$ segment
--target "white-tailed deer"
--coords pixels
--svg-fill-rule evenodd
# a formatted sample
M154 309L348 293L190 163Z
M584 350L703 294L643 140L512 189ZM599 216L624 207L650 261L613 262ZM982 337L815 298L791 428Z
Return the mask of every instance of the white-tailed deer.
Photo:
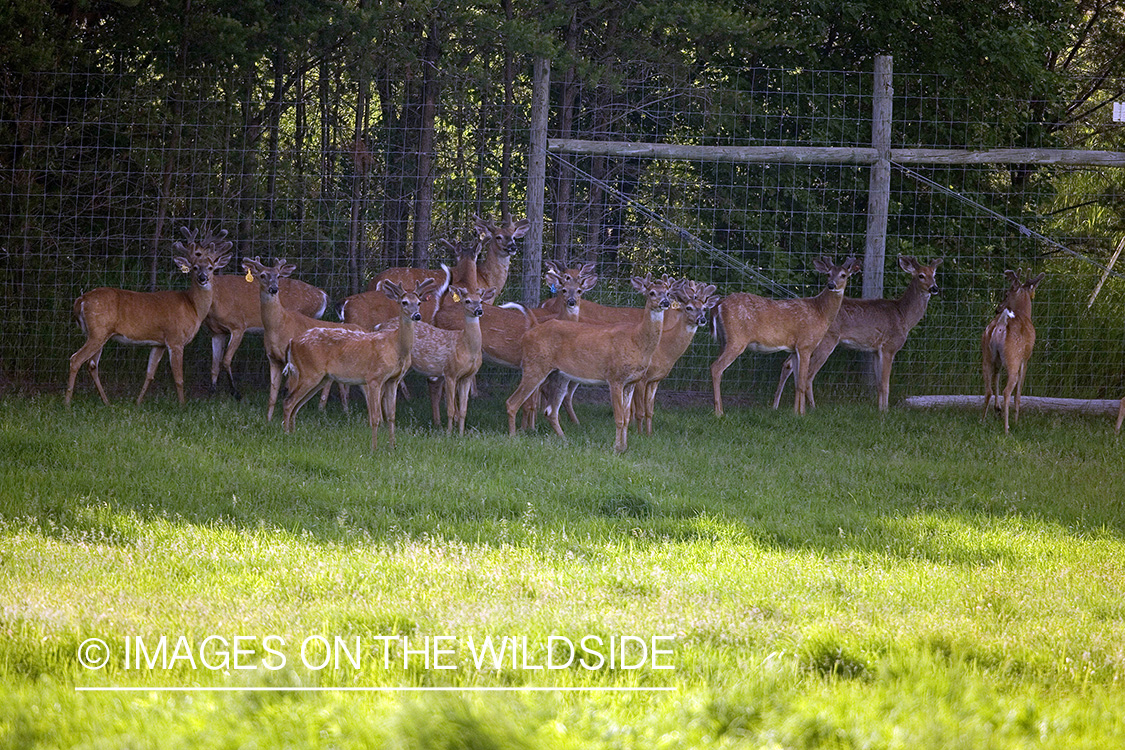
M338 311L339 316L342 321L355 325L366 331L373 331L377 327L398 319L399 307L389 300L382 291L375 291L378 284L384 280L392 280L399 286L405 288L416 288L424 279L432 279L437 285L437 291L424 303L420 313L424 321L433 323L440 301L451 283L452 270L443 264L439 270L421 269L390 269L384 274L389 274L390 278L373 281L370 290L350 296L341 301Z
M942 262L941 258L933 259L928 266L911 257L899 256L898 261L902 270L911 275L911 282L898 299L857 299L845 297L837 314L824 337L814 350L810 358L807 403L808 407L815 408L813 383L818 372L838 345L851 349L875 353L875 367L880 376L877 400L879 410L887 411L889 407L889 386L894 358L904 345L911 331L923 318L931 295L939 293L935 272ZM786 383L795 368L796 356L791 354L783 365L772 408L777 409Z
M477 266L477 281L483 288L494 288L498 298L504 289L509 273L511 256L517 249L516 241L524 236L530 228L530 223L526 218L513 222L506 213L500 226L489 220L474 216L474 228L483 239L484 243L483 256Z
M588 262L577 269L565 269L561 263L549 260L544 262L548 269L545 273L545 281L553 296L546 300L532 311L538 321L552 319L579 320L582 297L596 285L598 277L595 271L596 263Z
M633 417L636 421L638 432L652 434L653 415L656 395L660 382L667 377L690 344L698 327L706 325L708 311L720 302L721 298L715 295L716 286L685 280L672 285L673 306L665 315L664 325L659 344L633 398Z
M449 330L422 323L417 323L411 358L413 369L428 378L434 424L440 426L439 404L443 391L445 396L447 419L447 432L451 434L455 420L459 433L463 435L471 382L482 363L482 343L480 319L484 312L484 304L493 298L496 291L490 288L481 291L452 286L450 290L453 300L463 311L463 326L461 330Z
M985 385L985 397L982 418L986 417L993 394L1000 400L1000 368L1008 371L1003 395L1002 410L1005 433L1009 433L1009 401L1014 390L1014 421L1018 421L1023 383L1026 376L1027 365L1034 348L1036 333L1031 318L1031 303L1038 285L1045 276L1045 272L1031 278L1029 268L1027 281L1021 281L1022 271L1005 270L1005 276L1012 282L1005 299L993 320L986 327L981 339L982 359L982 372Z
M607 326L560 320L545 321L531 329L523 338L522 379L515 392L506 401L510 435L516 433L515 414L548 377L557 372L558 378L590 383L606 383L609 387L616 429L615 452L620 453L627 449L627 433L634 390L647 369L661 337L665 310L671 305L667 281L634 277L631 284L646 297L645 315L639 323L625 323ZM557 417L566 389L562 386L552 389L553 401L547 405L548 418L557 434L565 438Z
M716 416L722 416L721 380L723 373L746 348L761 352L789 351L795 353L798 362L795 410L797 414L805 414L811 354L827 331L840 308L848 278L860 271L862 265L852 256L841 265L836 265L826 255L814 261L814 268L828 277L827 287L815 297L784 300L769 299L748 293L731 294L720 302L713 318L716 336L723 346L720 356L710 365Z
M294 265L286 263L285 259L277 259L274 266L270 267L261 263L259 258L244 258L242 263L248 275L258 281L260 312L264 333L264 347L270 369L270 387L267 411L267 422L272 420L281 385L282 375L290 342L296 337L313 328L330 328L359 331L360 327L352 324L323 321L286 308L279 299L281 279L287 277L297 269Z
M401 307L399 325L393 330L373 332L325 328L313 328L296 337L290 344L285 371L288 377L288 394L283 407L283 426L286 433L292 433L297 412L325 383L333 381L347 385L362 385L365 397L372 434L371 450L376 450L378 428L382 421L388 422L390 447L395 447L395 427L398 384L410 367L416 322L421 319L420 305L438 283L431 279L424 279L417 287L408 291L391 281L383 281L379 288Z
M583 295L596 285L599 276L595 273L596 263L588 262L577 269L566 269L559 262L547 261L548 270L545 275L545 280L553 296L531 311L538 321L553 319L577 321L582 320L580 313ZM580 424L573 407L573 395L580 384L576 381L569 381L563 405L572 423ZM525 428L535 429L535 414L538 409L538 399L534 396L529 405L530 418L524 424Z
M78 370L87 362L99 395L108 406L109 400L100 381L98 366L103 348L110 339L123 343L152 347L149 358L145 379L136 403L141 403L162 358L167 350L179 402L185 403L183 379L183 349L195 336L212 303L212 281L214 272L229 263L232 243L226 240L226 230L199 238L199 232L182 227L188 245L178 241L174 243L175 250L181 254L173 259L182 272L189 274L191 285L187 291L139 292L106 287L97 288L78 297L73 306L73 313L87 340L70 358L65 404L71 403Z
M216 391L221 369L227 373L232 394L236 400L241 398L232 367L232 361L246 334L262 334L264 330L261 315L261 307L257 287L240 275L217 275L212 279L213 297L211 308L204 322L212 337L211 391ZM279 299L284 307L318 320L325 313L329 299L325 292L308 283L290 278L281 278L279 286Z

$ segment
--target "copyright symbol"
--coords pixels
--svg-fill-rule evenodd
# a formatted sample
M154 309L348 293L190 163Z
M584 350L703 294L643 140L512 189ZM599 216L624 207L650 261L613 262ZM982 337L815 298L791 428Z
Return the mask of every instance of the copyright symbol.
M110 657L109 648L105 641L97 638L89 638L82 643L79 647L77 656L79 661L85 669L96 670L101 669L108 661Z

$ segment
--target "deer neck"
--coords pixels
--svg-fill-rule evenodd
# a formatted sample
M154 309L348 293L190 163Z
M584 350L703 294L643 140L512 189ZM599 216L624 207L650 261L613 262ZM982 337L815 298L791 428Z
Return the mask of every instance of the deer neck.
M498 297L506 282L511 262L511 255L496 249L490 246L482 261L476 266L476 276L480 285L493 287L497 290L495 295Z
M274 329L279 328L283 320L284 312L284 308L280 302L279 298L279 294L270 294L266 288L262 287L260 290L260 297L261 315L264 327L268 329Z
M191 285L187 292L187 295L200 320L207 316L212 304L213 298L214 277L212 276L209 284L205 288L200 284L194 272L191 276Z
M924 316L931 294L918 283L912 282L896 301L896 305L905 323L911 328L918 324Z
M815 296L812 300L814 307L819 310L826 319L830 321L834 319L842 303L844 295L844 290L837 290L834 288L825 288L822 292Z
M649 300L646 305L645 310L646 314L642 319L640 326L640 343L643 350L654 351L659 344L663 329L665 309L658 306Z
M412 349L415 337L415 323L410 314L404 312L400 317L400 324L398 328L398 335L396 348L400 361L408 360Z
M470 353L479 354L482 349L482 336L480 326L480 316L466 314L465 321L461 339Z

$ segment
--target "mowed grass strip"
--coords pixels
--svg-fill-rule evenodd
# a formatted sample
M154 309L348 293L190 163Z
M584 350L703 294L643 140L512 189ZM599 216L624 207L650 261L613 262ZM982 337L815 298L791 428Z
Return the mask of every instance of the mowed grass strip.
M430 426L424 398L401 405L398 449L370 453L366 415L305 407L291 436L265 421L262 399L113 404L43 398L0 399L0 744L12 747L229 747L233 746L388 747L1109 747L1125 741L1125 474L1120 463L1125 444L1107 420L1025 414L1006 439L996 420L956 412L880 414L864 404L825 404L804 418L756 407L738 408L719 421L702 407L658 411L655 436L631 435L629 453L614 457L609 406L583 403L565 444L545 430L508 439L500 399L473 402L468 436L452 439ZM88 693L76 687L336 688L674 688L674 692L358 693L350 692ZM605 644L624 635L672 649L639 669L566 665L566 644ZM124 642L155 644L161 636L191 652L163 668L122 664ZM301 662L300 645L310 638L309 661L336 638L365 650L358 668L344 655L320 670ZM526 645L527 653L477 665L475 648L486 638ZM78 649L89 637L105 640L114 657L97 671L79 664ZM222 661L221 641L200 650L206 637L243 638L242 668ZM384 658L373 646L406 638L420 653ZM265 647L270 634L286 665Z

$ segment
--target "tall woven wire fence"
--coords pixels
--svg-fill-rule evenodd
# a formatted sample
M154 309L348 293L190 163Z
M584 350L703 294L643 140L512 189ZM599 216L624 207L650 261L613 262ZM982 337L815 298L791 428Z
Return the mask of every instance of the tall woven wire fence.
M84 341L70 311L76 296L99 285L144 290L187 287L170 260L182 225L224 228L237 256L284 257L297 266L297 276L326 290L335 301L364 289L371 277L388 266L452 264L438 239L469 240L475 216L526 215L531 82L520 80L508 108L494 85L448 72L443 96L433 104L432 125L390 85L373 85L373 99L360 101L343 79L312 70L280 94L228 81L187 77L173 91L162 77L74 71L26 77L0 101L0 382L8 391L62 390L69 357ZM590 156L557 145L566 139L703 146L871 147L873 80L866 72L755 69L721 79L663 80L641 76L622 85L582 88L575 100L551 101L542 259L596 263L600 281L588 298L612 304L640 304L628 283L630 276L667 273L715 283L720 294L747 291L773 297L816 295L822 282L811 266L818 255L863 257L867 235L870 165L820 162L741 163L721 158L663 158L636 152ZM891 401L906 395L980 392L980 335L1007 286L1005 268L1047 272L1033 306L1039 337L1024 393L1090 398L1125 394L1125 258L1106 274L1114 249L1125 235L1125 167L1003 164L892 167L883 296L898 297L908 282L896 258L944 259L938 275L940 290L896 360ZM1113 131L1108 103L1093 102L1069 122L1013 115L1052 110L1039 101L982 102L971 92L947 91L940 78L895 72L891 139L894 148L973 149L1062 147L1125 151L1125 131ZM772 395L783 356L746 353L724 376L725 392L759 404ZM702 329L664 387L666 392L707 393L718 345ZM817 379L818 396L866 398L871 391L862 357L839 349ZM100 366L105 384L117 393L136 393L148 351L110 343ZM209 381L211 344L204 328L185 358L189 386L198 390ZM267 371L260 344L249 341L234 365L245 381L263 383ZM521 278L529 253L517 254L501 301L522 301ZM491 372L501 387L515 375ZM862 282L856 278L847 291L859 297Z

